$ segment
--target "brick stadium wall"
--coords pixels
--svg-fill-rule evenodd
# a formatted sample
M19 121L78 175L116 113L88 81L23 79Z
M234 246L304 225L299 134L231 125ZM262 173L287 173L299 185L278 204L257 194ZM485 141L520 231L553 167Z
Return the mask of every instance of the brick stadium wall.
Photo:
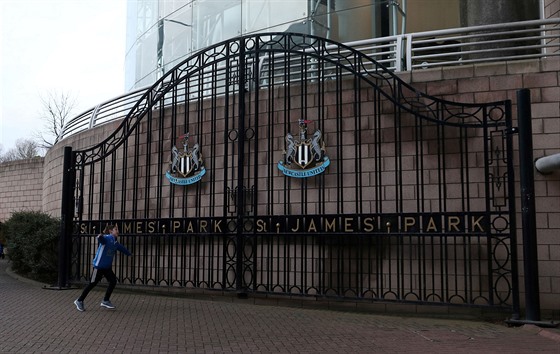
M0 164L0 223L10 218L11 214L15 211L25 210L42 211L43 171L43 158L34 158Z
M560 57L552 57L542 60L513 61L505 63L473 65L456 68L445 68L417 71L404 74L403 78L419 90L448 100L479 103L505 99L511 99L513 104L514 126L517 126L517 108L516 91L521 88L531 89L533 144L533 154L535 159L560 152ZM545 176L535 171L535 202L536 206L539 279L541 308L558 312L560 308L560 171ZM520 187L516 186L517 197L518 253L520 259L519 268L520 276L521 304L524 308L523 249L522 245L520 203L519 197ZM519 181L519 164L516 158L516 180ZM516 136L514 147L517 157L518 140Z
M64 152L66 146L70 146L74 151L95 145L104 139L118 126L120 122L113 122L101 126L94 129L88 130L74 136L69 137L51 148L45 157L45 164L43 180L42 210L56 216L60 216L61 208L62 186L62 179Z
M533 124L533 153L535 158L560 153L560 57L538 60L517 61L423 70L399 74L402 78L420 91L454 101L479 103L507 99L511 99L513 103L514 125L516 127L516 91L521 88L531 89ZM541 175L535 171L535 195L537 215L537 227L541 304L542 309L552 310L556 312L560 310L560 170L548 175ZM66 139L51 149L44 160L43 192L42 203L42 210L56 216L60 214L63 151L65 146L71 146L76 150L91 146L101 141L117 127L118 123L111 123ZM518 251L520 258L519 269L521 274L520 283L522 295L521 304L524 305L523 289L522 238L519 230L518 240L520 244ZM0 215L10 214L7 209L22 207L14 204L4 208L4 201ZM27 178L30 169L21 165L20 173L22 178ZM517 226L521 227L521 215L518 214ZM517 137L513 148L518 149ZM521 210L518 197L517 212ZM519 186L515 191L519 195Z

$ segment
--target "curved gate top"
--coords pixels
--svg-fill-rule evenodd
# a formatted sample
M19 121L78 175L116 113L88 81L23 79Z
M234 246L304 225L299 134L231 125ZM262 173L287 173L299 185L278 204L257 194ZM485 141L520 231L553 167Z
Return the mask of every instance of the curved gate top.
M232 39L199 52L169 71L141 98L120 125L104 141L88 149L73 151L67 157L69 176L65 188L69 215L73 215L70 278L80 282L90 277L90 261L96 246L94 237L108 221L119 225L122 241L135 256L117 259L118 281L131 284L335 297L509 307L516 307L515 238L510 101L470 104L448 102L419 92L372 59L352 49L324 39L299 34L271 33Z

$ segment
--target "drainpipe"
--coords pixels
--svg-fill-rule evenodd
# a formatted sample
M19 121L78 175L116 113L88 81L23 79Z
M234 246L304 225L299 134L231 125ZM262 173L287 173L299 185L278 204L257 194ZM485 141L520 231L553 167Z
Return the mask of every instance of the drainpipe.
M535 161L535 167L538 172L542 174L547 174L551 173L555 170L560 170L560 153L552 155L543 157L540 158Z

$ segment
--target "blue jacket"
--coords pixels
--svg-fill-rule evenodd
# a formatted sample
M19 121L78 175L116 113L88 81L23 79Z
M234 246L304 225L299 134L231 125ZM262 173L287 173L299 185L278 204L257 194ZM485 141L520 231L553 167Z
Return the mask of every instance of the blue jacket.
M112 267L113 258L117 250L129 256L133 254L125 248L125 247L118 243L114 237L110 233L105 235L99 235L97 238L99 242L99 246L97 250L96 254L93 260L93 264L94 268L103 269L108 269Z

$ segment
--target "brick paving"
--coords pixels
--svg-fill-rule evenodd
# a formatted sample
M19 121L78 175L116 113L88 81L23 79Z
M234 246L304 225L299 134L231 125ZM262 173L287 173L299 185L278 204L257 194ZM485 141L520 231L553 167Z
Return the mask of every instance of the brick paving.
M511 327L498 323L458 320L395 316L251 304L253 303L199 300L129 291L120 291L118 286L111 299L118 309L108 310L99 306L104 290L101 286L93 290L85 301L86 312L78 312L73 303L81 290L47 290L40 284L18 277L7 271L9 261L0 259L0 353L285 353L526 353L530 352L549 353L560 353L560 329L544 329L530 325Z

